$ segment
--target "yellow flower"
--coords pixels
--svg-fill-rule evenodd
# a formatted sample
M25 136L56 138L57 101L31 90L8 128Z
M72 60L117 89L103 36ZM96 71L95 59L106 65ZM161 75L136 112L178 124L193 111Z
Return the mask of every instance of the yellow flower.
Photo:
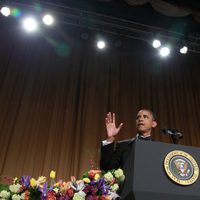
M64 193L71 188L71 182L70 181L66 182L68 183L64 182L60 185L60 192L63 193Z
M13 180L14 185L16 182L17 184L18 179L16 176Z
M83 178L83 181L86 183L90 183L90 179L88 178Z
M34 187L37 185L37 181L33 178L31 178L30 183L31 186Z
M111 200L111 196L107 195L105 196L105 200Z
M61 183L61 186L64 187L65 187L65 186L67 183L65 181Z
M50 177L51 179L55 179L56 173L56 172L52 170L50 173Z
M65 183L64 188L67 190L71 188L71 181L66 182L68 183L63 182Z
M54 184L54 187L59 187L60 183L58 182Z
M98 180L100 177L99 173L98 175L97 173L94 178L96 180Z

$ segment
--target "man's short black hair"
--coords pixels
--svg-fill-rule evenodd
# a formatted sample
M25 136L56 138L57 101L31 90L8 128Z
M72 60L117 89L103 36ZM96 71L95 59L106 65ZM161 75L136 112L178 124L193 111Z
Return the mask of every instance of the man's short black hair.
M145 108L143 108L138 111L139 112L143 110L147 111L152 115L153 121L156 121L157 118L155 114L152 110Z

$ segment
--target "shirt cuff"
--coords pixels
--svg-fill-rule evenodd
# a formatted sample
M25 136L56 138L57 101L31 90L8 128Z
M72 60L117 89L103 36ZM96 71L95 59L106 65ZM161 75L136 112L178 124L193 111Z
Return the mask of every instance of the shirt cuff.
M108 142L107 140L103 140L105 141L102 141L102 146L105 146L112 143L114 142Z

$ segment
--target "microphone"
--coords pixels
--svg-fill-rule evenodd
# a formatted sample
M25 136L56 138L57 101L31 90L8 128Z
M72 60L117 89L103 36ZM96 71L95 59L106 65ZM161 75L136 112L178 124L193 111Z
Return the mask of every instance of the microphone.
M183 138L183 134L178 131L179 130L167 128L163 128L162 131L164 134L171 135L173 137L178 137L179 139Z

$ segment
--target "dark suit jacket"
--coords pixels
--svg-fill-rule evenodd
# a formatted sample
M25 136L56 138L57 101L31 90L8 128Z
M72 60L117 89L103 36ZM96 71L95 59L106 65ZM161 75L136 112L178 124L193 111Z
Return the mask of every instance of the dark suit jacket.
M100 169L107 171L113 169L123 168L127 158L132 149L132 146L135 140L135 138L131 138L133 139L130 139L113 143L103 146L102 144L101 149L101 154L100 165ZM151 136L147 138L141 138L139 139L148 140L152 140Z
M130 153L132 146L133 143L135 139L129 139L131 140L127 140L109 144L104 146L102 144L101 149L100 169L107 171L113 169L123 168L129 153Z
M124 167L125 164L129 155L134 149L132 148L134 143L136 139L148 140L152 141L153 139L150 137L146 138L136 138L138 139L133 138L128 140L121 141L114 143L109 144L104 146L102 144L101 149L101 153L100 166L101 170L107 171L109 170L116 169L120 168L124 170L124 173L126 177L128 176L129 172ZM124 181L122 185L120 185L120 189L118 192L119 195L121 195L123 191L124 185L126 184L127 178L125 178L125 183Z

